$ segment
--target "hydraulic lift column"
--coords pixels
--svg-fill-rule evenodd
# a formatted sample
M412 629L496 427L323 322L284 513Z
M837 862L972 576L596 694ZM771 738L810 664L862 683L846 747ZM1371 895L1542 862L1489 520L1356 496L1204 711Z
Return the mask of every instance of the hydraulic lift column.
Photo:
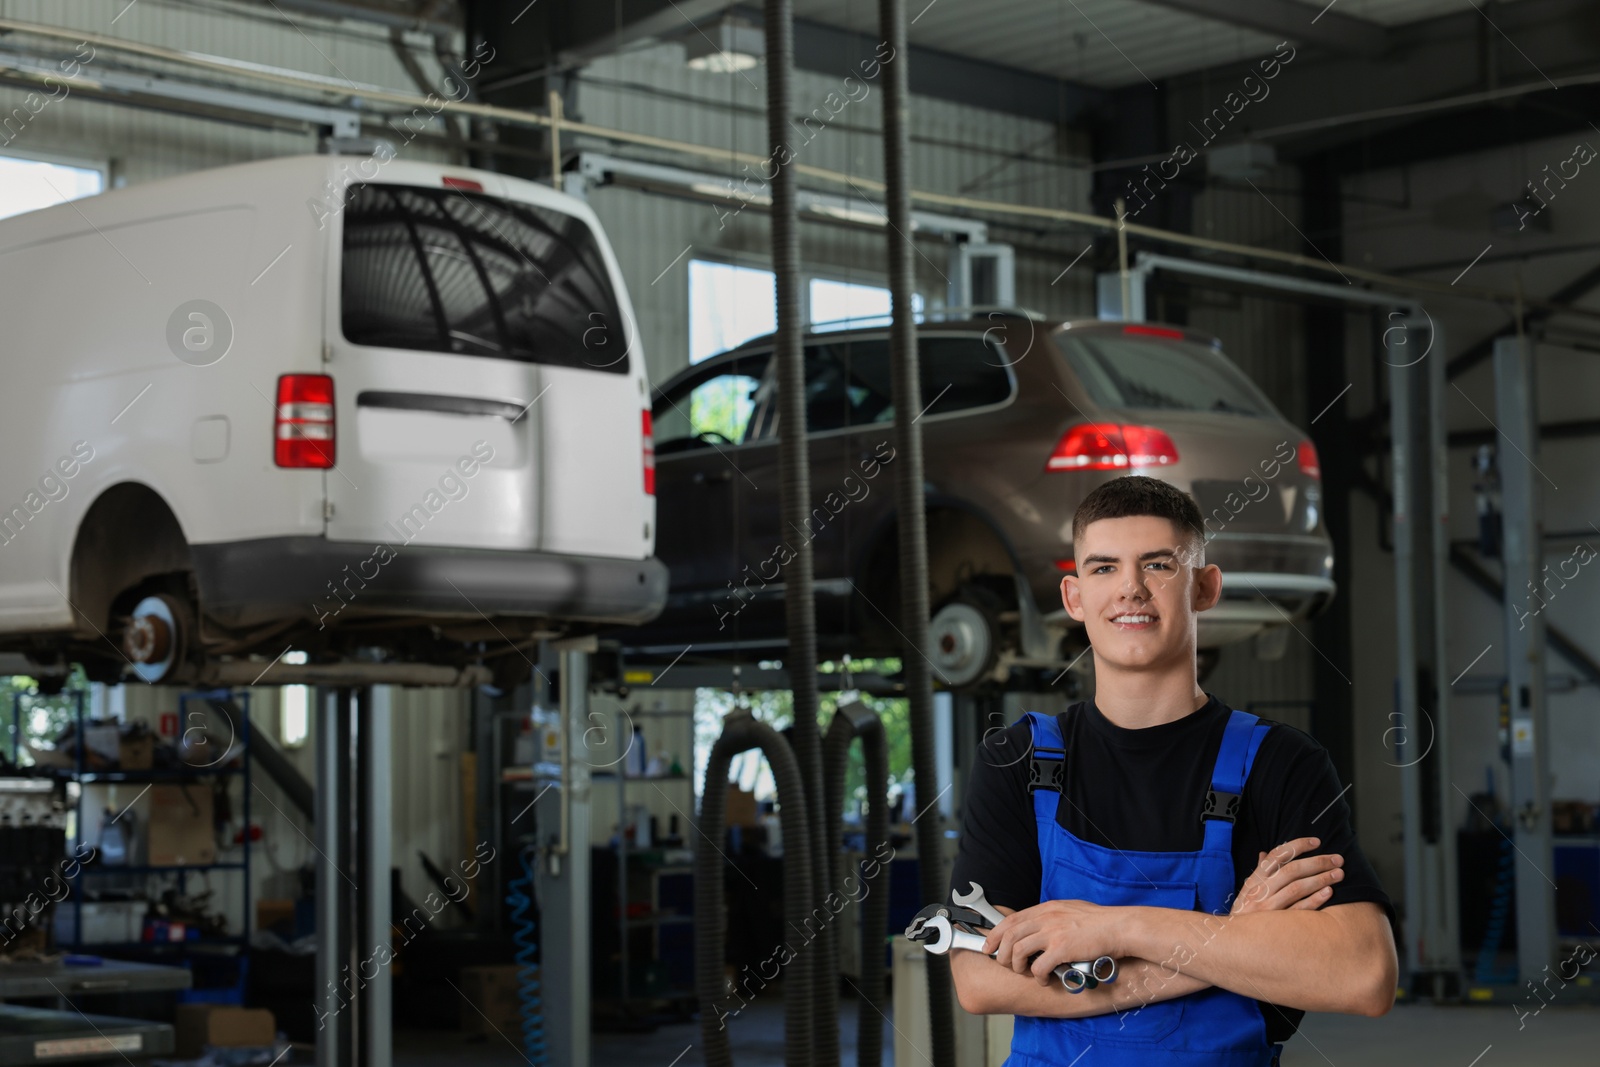
M317 727L315 814L317 951L316 968L317 1067L389 1067L392 1061L391 971L387 963L392 911L390 897L391 780L390 775L390 708L387 692L375 697L372 687L342 687L321 691Z
M559 694L562 732L560 780L540 785L535 804L540 847L535 879L537 926L545 1041L550 1064L589 1067L591 1056L590 1038L591 966L591 863L590 842L591 768L584 734L595 725L588 715L589 655L597 646L593 636L555 644L560 653ZM628 739L617 738L617 744L625 749ZM506 861L520 863L514 856Z
M1538 434L1534 347L1524 336L1496 339L1493 354L1498 429L1512 448L1499 454L1502 490L1505 635L1505 658L1510 708L1511 809L1514 821L1515 883L1519 980L1537 980L1555 960L1553 857L1546 694L1542 572L1543 523L1541 505L1543 474L1538 468Z
M1383 325L1382 355L1389 368L1392 421L1397 657L1396 710L1384 738L1392 744L1393 765L1401 768L1405 866L1404 983L1415 995L1444 1000L1458 993L1461 972L1454 823L1446 815L1455 809L1450 742L1449 678L1445 658L1444 572L1447 556L1448 513L1447 452L1443 420L1444 346L1436 322L1412 312L1394 312Z

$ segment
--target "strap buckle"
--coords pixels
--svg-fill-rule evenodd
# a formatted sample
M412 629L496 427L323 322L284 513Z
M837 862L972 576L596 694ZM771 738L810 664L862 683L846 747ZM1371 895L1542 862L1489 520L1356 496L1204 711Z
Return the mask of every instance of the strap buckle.
M1235 823L1240 801L1240 795L1208 789L1206 801L1202 816L1202 821L1209 819L1225 820L1230 823Z
M1034 747L1035 753L1046 752L1058 753L1060 755L1042 758L1036 755L1030 759L1030 777L1028 785L1029 794L1041 789L1063 793L1065 758L1065 750Z

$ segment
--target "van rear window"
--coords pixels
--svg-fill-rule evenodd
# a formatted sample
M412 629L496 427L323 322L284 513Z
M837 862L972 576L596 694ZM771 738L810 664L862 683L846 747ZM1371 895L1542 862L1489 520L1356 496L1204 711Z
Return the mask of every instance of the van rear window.
M1075 335L1070 331L1059 340L1072 369L1097 404L1105 407L1214 412L1270 417L1277 414L1270 401L1225 355L1213 348L1192 341L1112 334L1084 333Z
M624 323L595 234L583 220L555 210L459 190L353 183L345 196L340 318L345 339L355 344L485 356L627 374L630 331Z

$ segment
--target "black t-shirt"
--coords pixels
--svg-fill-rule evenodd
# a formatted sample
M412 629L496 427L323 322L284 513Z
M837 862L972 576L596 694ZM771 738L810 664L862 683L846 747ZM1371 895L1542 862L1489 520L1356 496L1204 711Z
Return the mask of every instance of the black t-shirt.
M1230 708L1209 693L1207 705L1182 719L1141 729L1127 729L1110 722L1091 701L1073 704L1059 718L1065 750L1064 793L1057 807L1057 822L1078 838L1104 847L1134 851L1198 851L1204 842L1201 815ZM1316 836L1321 844L1313 853L1342 855L1344 875L1326 906L1365 901L1380 903L1394 925L1394 908L1355 838L1345 794L1327 753L1308 733L1264 718L1272 726L1260 745L1240 803L1232 844L1236 894L1257 865L1257 854L1296 838ZM958 853L952 873L952 889L965 890L970 882L981 884L990 903L1019 910L1039 903L1042 871L1032 799L1027 790L1031 731L1026 718L986 737L970 772ZM1272 1043L1289 1039L1305 1012L1260 1002Z

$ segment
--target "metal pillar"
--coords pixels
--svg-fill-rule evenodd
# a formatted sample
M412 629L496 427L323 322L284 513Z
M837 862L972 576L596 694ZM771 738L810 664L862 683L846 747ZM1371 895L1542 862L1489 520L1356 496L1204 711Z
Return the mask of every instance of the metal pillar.
M1543 566L1542 473L1538 469L1535 362L1532 342L1521 336L1496 339L1493 354L1498 427L1512 449L1501 454L1506 669L1510 698L1511 809L1514 817L1515 871L1519 977L1526 982L1546 972L1555 959L1554 888L1549 876L1553 866L1547 714L1545 694L1545 647Z
M315 799L317 955L317 1067L388 1067L392 1061L391 971L387 965L391 914L390 883L390 711L387 694L375 701L371 687L319 690L316 761L317 779Z
M590 1026L591 976L591 863L590 848L591 770L584 734L593 727L588 708L588 654L597 648L594 637L556 643L561 655L559 687L562 724L562 778L537 792L534 816L539 827L540 857L535 880L544 1029L549 1062L574 1067L588 1067L591 1061Z
M1443 600L1448 509L1447 454L1442 412L1443 345L1436 328L1423 317L1395 317L1386 326L1382 340L1390 381L1393 454L1395 575L1397 628L1397 705L1386 734L1393 746L1395 765L1401 768L1405 859L1405 959L1412 991L1439 999L1456 994L1461 972L1453 822L1445 817L1454 807L1451 781Z
M350 900L347 890L349 875L338 862L348 851L350 825L348 743L353 718L351 689L319 690L316 747L315 837L316 841L316 1014L317 1020L316 1067L346 1067L353 1063L353 1014L349 991L343 983L351 963Z
M392 691L390 687L362 688L356 721L359 776L354 791L358 797L356 815L359 836L357 913L360 919L357 951L359 979L362 983L358 1063L371 1067L391 1067L393 1049L391 968L384 962L392 956L391 847L391 710Z

